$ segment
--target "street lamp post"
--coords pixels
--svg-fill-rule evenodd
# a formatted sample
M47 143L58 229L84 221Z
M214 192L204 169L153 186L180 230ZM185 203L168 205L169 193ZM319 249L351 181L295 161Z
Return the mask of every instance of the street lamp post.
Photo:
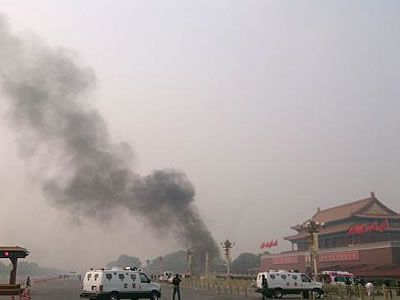
M205 254L205 276L208 277L209 267L209 254L207 251Z
M222 245L223 252L227 265L227 277L231 276L230 275L230 268L231 254L231 250L235 244L236 243L229 241L227 238L225 241L220 243L221 247Z
M187 258L187 272L189 276L191 276L192 266L192 261L193 255L195 252L196 251L192 249L188 249L186 254Z
M310 263L313 270L313 276L315 279L318 274L318 255L319 247L318 238L318 234L320 231L325 225L326 224L322 223L316 221L312 219L309 220L300 226L305 230L305 231L309 233L310 243Z

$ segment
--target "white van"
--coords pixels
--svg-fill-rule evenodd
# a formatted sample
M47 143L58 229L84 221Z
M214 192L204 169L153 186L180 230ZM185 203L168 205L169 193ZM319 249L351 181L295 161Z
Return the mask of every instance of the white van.
M321 274L322 281L327 284L340 285L354 285L358 283L358 279L357 278L354 274L344 271L323 271Z
M278 271L272 271L262 272L257 275L256 284L256 291L261 293L262 289L262 275L264 275L267 281L268 287L268 293L272 295L276 298L282 298L283 295L288 294L299 294L305 292L313 292L317 298L321 297L324 293L322 283L312 280L307 274L303 273L288 271L280 270Z
M127 269L125 270L115 268L111 269L90 270L86 273L82 281L83 290L80 296L81 298L112 300L125 299L136 299L149 298L147 299L155 300L161 297L161 287L157 282L152 282L146 274L139 270L133 270Z

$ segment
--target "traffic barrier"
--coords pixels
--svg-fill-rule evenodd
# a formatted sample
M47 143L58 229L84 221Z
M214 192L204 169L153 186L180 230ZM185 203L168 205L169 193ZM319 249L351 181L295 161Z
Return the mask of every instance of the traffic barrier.
M400 300L400 288L398 287L377 286L372 288L373 289L368 289L360 285L358 286L332 285L325 285L324 288L326 296L330 300L342 299L351 300L373 300L377 299L382 300L392 300L396 299Z
M240 295L245 296L256 295L253 288L250 287L252 282L248 280L239 279L213 278L205 278L201 279L189 278L184 278L181 284L182 286L187 288L202 289L210 291L213 291L218 294L225 294Z

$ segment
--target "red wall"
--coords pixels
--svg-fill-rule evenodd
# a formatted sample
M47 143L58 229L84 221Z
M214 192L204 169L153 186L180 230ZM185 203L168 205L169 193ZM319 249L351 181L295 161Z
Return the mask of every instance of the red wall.
M337 261L323 262L319 263L319 268L326 269L332 266L346 270L345 268L360 265L367 265L371 267L381 265L391 265L394 263L400 263L400 248L392 248L388 247L386 248L353 250L349 249L342 252L359 251L358 260L351 260ZM304 254L299 254L297 257L297 262L276 264L273 263L273 257L264 257L261 261L261 271L275 269L296 270L305 271L305 261ZM293 259L289 259L289 255L283 254L275 257L279 257L283 261L288 260L294 261ZM335 253L340 251L331 251ZM276 258L274 262L277 262Z

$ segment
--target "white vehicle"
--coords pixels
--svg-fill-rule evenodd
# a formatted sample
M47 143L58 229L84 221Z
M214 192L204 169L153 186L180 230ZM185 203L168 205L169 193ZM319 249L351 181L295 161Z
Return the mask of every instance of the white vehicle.
M356 276L351 273L342 271L324 271L321 273L322 281L327 284L344 285L352 285L357 284L358 281Z
M112 268L114 269L109 269L91 270L86 273L82 280L83 290L80 296L81 298L112 300L125 299L138 299L147 298L153 300L155 300L161 297L161 287L157 282L152 282L146 274L139 270L123 269Z
M159 278L160 281L171 281L173 277L173 272L171 271L164 271L162 275Z
M313 292L317 298L321 297L324 293L322 283L312 280L307 274L303 273L288 271L281 270L277 271L272 271L262 272L257 275L256 284L256 291L261 293L263 289L262 284L262 275L265 275L267 282L268 287L267 288L268 293L272 295L276 298L282 298L283 295L288 294L299 294L305 292Z

